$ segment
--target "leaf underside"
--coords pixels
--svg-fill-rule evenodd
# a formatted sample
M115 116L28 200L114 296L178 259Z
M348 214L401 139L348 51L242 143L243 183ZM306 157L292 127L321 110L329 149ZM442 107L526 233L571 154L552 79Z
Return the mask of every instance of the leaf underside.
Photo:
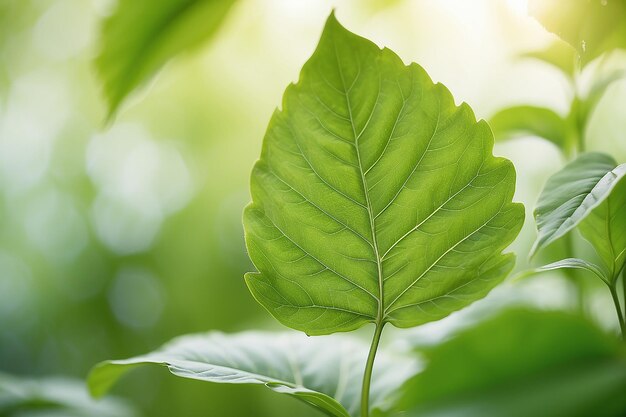
M8 417L12 416L65 417L133 417L139 415L127 403L111 397L101 401L96 401L90 397L82 380L60 377L28 377L11 375L0 372L0 416Z
M176 376L217 383L263 385L273 391L295 397L317 408L331 416L342 417L358 416L359 410L360 385L353 382L360 379L368 347L359 340L345 336L333 336L311 339L299 333L274 333L250 331L231 335L216 332L177 338L157 351L130 359L104 362L95 367L90 374L88 382L93 394L99 396L105 393L120 376L137 366L149 364L165 365ZM372 406L375 410L384 408L388 397L417 370L413 359L383 353L378 359L375 369L376 382L372 386Z
M622 164L611 172L619 171L619 176L609 195L596 207L590 213L580 224L580 231L583 237L593 246L603 263L607 276L612 284L616 281L626 261L626 164Z
M567 234L578 225L597 207L609 196L616 185L626 174L626 164L618 166L611 156L599 153L588 153L580 156L550 178L540 196L535 213L538 232L538 236L532 250L531 255Z
M261 157L254 167L251 180L252 203L244 210L247 251L259 272L246 274L246 282L254 297L281 323L312 335L352 330L371 322L410 327L442 318L484 296L513 268L514 255L501 253L517 235L523 222L523 206L511 203L515 185L515 171L510 161L492 156L493 137L485 121L477 122L468 104L455 105L452 94L441 84L434 84L419 64L404 65L397 55L345 30L331 14L316 50L302 70L299 83L288 86L283 98L283 108L274 113L265 136Z

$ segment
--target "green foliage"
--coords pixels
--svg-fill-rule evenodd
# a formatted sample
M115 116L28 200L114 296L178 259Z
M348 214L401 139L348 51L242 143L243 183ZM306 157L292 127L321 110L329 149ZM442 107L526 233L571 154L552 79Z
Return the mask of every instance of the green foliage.
M556 34L575 48L580 55L583 64L589 62L603 53L618 48L626 48L626 26L624 22L626 18L626 2L622 0L532 0L529 2L530 8L530 13L548 30Z
M523 57L536 59L553 66L569 77L574 77L576 70L577 53L570 45L560 40L557 40L552 42L549 46L541 50L527 52L521 55Z
M358 415L360 388L354 381L359 381L368 346L356 339L338 335L311 339L296 333L279 333L247 332L229 335L215 332L206 334L186 336L176 339L155 352L129 359L105 362L94 368L89 377L89 385L93 394L99 396L105 393L122 374L141 365L150 364L165 365L176 376L217 383L263 385L273 391L295 397L323 411L330 416L345 417ZM396 355L392 356L381 355L374 373L380 382L373 385L372 392L372 408L383 409L390 395L415 372L416 366L413 360Z
M538 237L531 251L531 255L563 236L573 229L607 198L615 186L626 173L626 165L621 165L616 167L617 163L610 156L599 153L585 153L569 164L550 178L540 196L535 213L537 223Z
M449 91L442 84L434 84L422 68L414 63L407 67L391 50L378 48L372 42L346 31L331 15L316 50L302 70L299 82L286 88L282 111L275 111L265 137L262 154L253 171L251 183L253 202L245 209L244 220L248 252L259 272L246 274L246 281L255 298L284 325L315 335L352 330L371 322L381 326L387 322L399 327L409 327L436 320L486 295L513 268L514 255L501 253L517 235L524 220L523 206L511 203L515 185L515 171L510 161L492 156L493 137L485 121L477 122L467 103L457 107Z
M402 390L401 409L410 411L405 416L522 417L534 416L551 417L619 417L626 413L626 398L622 395L626 387L626 362L623 349L613 337L605 334L589 322L579 317L560 312L548 312L512 310L463 332L449 341L424 352L427 364L423 371L407 382Z
M608 284L609 282L606 276L605 271L596 265L588 261L582 259L574 258L567 258L539 267L529 272L531 273L542 272L561 269L575 269L584 270L590 272L603 281Z
M614 187L608 196L599 203L580 224L580 231L584 238L592 244L600 258L607 275L612 282L616 281L624 265L626 257L626 178L626 164L622 164L609 173L614 180Z
M491 118L489 123L495 136L496 141L509 139L519 135L531 135L543 138L555 144L558 148L563 149L567 147L567 121L555 112L547 108L525 105L506 108L498 112Z
M109 118L113 115L129 93L147 81L170 59L181 52L199 45L217 31L235 0L161 0L157 2L146 0L120 0L116 10L103 24L101 36L101 51L96 61L96 66L104 85L104 90L109 106Z
M116 399L111 398L101 401L95 401L88 394L82 381L66 378L56 377L34 378L19 377L0 373L0 416L7 417L112 417L132 417L138 415L127 404Z
M618 165L610 156L599 153L584 154L551 177L542 192L535 213L538 231L538 237L532 250L531 254L564 236L577 226L583 236L593 247L599 256L603 266L597 265L587 260L570 258L555 262L540 268L536 271L552 270L562 268L587 270L600 278L608 287L611 293L623 336L626 340L626 312L622 312L617 291L617 281L624 268L626 260L626 194L626 164ZM570 257L575 254L567 253Z

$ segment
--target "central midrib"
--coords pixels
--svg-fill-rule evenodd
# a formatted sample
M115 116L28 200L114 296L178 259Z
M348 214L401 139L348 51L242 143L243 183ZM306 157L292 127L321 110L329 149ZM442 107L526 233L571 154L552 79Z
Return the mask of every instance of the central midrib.
M356 151L358 166L366 202L366 209L368 214L372 238L372 244L376 260L378 279L379 294L377 314L375 320L376 327L384 325L384 293L382 264L377 242L375 222L366 179L361 158L359 147L359 142L360 135L357 134L352 113L349 92L347 89L343 73L337 52L336 44L334 48L339 73L342 84L342 88L345 99L354 140L354 147Z

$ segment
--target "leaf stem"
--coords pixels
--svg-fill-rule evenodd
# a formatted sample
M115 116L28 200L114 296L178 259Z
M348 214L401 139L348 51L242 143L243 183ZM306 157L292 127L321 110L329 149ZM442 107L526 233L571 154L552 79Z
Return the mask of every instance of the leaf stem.
M612 296L616 311L622 335L622 336L626 341L626 326L620 304L619 298L617 292L617 281L613 281L615 282L610 286L611 297Z
M623 317L623 321L626 328L626 268L622 267L622 273L621 271L622 281L623 298L624 306ZM622 335L625 342L626 340L626 332L622 331Z
M369 352L367 360L363 379L361 397L361 417L369 417L369 396L373 367L383 328L385 323L376 323L376 327L371 346Z
M577 302L577 306L581 314L586 314L585 293L584 282L576 276L576 272L572 269L565 269L565 275L567 280L575 287L576 293ZM575 254L574 246L572 236L571 234L566 234L563 238L565 249L567 256L573 257Z

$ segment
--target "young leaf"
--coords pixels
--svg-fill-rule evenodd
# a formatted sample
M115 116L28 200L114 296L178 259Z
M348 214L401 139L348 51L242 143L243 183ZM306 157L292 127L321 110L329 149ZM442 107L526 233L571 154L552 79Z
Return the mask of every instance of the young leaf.
M556 68L569 78L573 77L576 69L575 66L577 55L576 50L566 43L561 40L556 40L547 47L545 49L527 52L520 55L523 57L536 59L548 64Z
M96 366L89 376L88 383L92 393L97 396L103 395L122 374L141 365L150 364L164 365L176 376L218 383L263 385L274 391L295 397L323 411L330 416L343 417L358 416L360 387L356 381L360 380L363 363L367 354L367 346L359 340L343 336L333 336L311 339L297 333L246 332L232 335L215 332L201 335L184 336L174 340L157 351L130 359L104 362ZM402 357L381 355L375 369L376 381L372 387L372 407L383 410L387 398L407 379L415 373L416 365L412 359Z
M549 179L540 196L535 213L538 232L538 236L531 251L531 256L538 250L548 245L563 236L574 228L596 207L604 201L617 183L626 173L626 163L616 167L617 163L610 156L598 153L583 154Z
M626 48L626 2L622 0L530 0L529 5L529 11L546 29L556 34L575 48L579 53L583 63L587 63L603 53L616 48Z
M101 35L101 51L95 63L98 72L104 84L104 91L108 101L110 117L114 114L125 97L133 90L145 82L172 57L185 50L196 46L214 34L220 26L235 0L163 0L155 2L150 0L120 0L116 10L103 24Z
M553 111L547 108L523 105L504 109L498 112L490 119L489 123L495 137L496 141L506 140L521 135L533 135L547 140L555 144L559 148L563 150L566 146L568 125L564 118Z
M623 176L626 172L626 164L623 164L621 172L621 177L608 196L597 206L591 212L580 224L580 231L584 238L591 243L603 262L611 282L616 281L626 261L626 180Z
M475 417L526 417L531 416L554 417L620 417L626 412L626 397L622 394L626 388L626 363L619 342L583 318L561 312L545 312L525 310L512 310L465 331L447 342L423 352L427 363L425 369L407 382L401 390L402 395L400 408L407 417L429 417L452 416Z
M604 270L595 264L582 259L574 258L567 258L542 266L531 271L531 273L542 272L554 270L567 268L572 269L578 269L585 270L592 273L603 281L608 284L610 280L610 278L606 276L606 274Z
M493 137L485 121L478 122L467 103L457 107L450 93L442 84L434 84L418 64L405 65L390 49L379 49L375 44L344 29L331 14L315 53L303 67L298 84L288 86L283 99L283 109L275 111L265 137L261 157L254 167L251 180L252 203L244 210L247 251L259 272L246 274L246 283L257 301L284 325L315 335L352 330L372 321L379 327L388 322L399 327L409 327L439 319L486 295L513 267L514 255L501 253L518 234L524 218L523 206L511 202L515 186L515 171L510 161L492 156Z
M586 121L590 119L596 107L606 91L614 82L624 78L626 75L626 70L622 69L614 70L606 74L598 74L594 75L594 81L587 93L581 101L579 110L581 118Z
M94 401L89 395L83 381L76 380L64 377L47 377L33 378L21 377L0 373L0 415L6 417L44 416L73 417L130 417L137 416L136 412L126 403L114 398L109 398L103 401Z

